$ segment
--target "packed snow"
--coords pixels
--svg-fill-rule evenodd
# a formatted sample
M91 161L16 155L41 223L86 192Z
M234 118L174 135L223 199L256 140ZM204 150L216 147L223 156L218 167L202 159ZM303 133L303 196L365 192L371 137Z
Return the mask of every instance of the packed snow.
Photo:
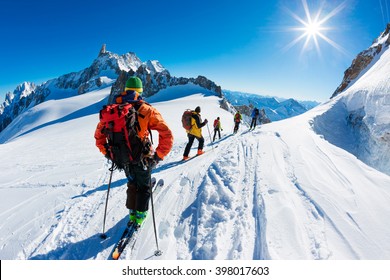
M336 105L331 101L302 115L286 120L261 126L250 132L244 123L237 134L233 135L233 115L219 107L220 98L193 84L167 89L150 98L150 103L160 111L172 130L175 139L172 151L157 167L152 176L165 180L165 185L154 194L158 246L164 253L159 257L152 255L156 249L151 210L132 250L124 251L123 258L143 260L148 259L185 260L196 259L241 260L258 259L390 259L390 229L387 225L390 215L390 177L358 160L354 155L335 144L347 142L344 134L332 136L336 143L331 143L313 129L317 117L322 116ZM101 240L105 202L111 167L95 146L93 135L98 119L98 111L108 99L110 87L81 95L45 102L25 112L1 133L0 158L0 259L109 259L114 245L119 238L128 220L128 211L125 207L127 181L123 173L114 170L108 205L106 228L107 239ZM187 140L186 134L180 123L183 110L200 106L202 118L209 120L209 125L202 129L206 141L205 154L185 162L180 162ZM213 120L218 117L222 120L222 139L210 142ZM196 139L190 154L195 156L197 145Z

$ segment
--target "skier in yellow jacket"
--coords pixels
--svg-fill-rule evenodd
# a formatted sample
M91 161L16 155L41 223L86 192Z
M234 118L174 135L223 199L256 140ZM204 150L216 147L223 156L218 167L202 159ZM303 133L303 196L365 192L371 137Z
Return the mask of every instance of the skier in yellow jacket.
M185 160L189 159L189 153L195 139L196 138L199 142L197 155L202 155L203 153L204 139L202 135L202 129L200 129L208 123L207 119L206 119L202 122L200 114L201 110L201 109L198 105L192 113L191 121L191 125L192 125L190 130L187 130L187 134L189 141L186 146L184 152L183 156L183 160Z

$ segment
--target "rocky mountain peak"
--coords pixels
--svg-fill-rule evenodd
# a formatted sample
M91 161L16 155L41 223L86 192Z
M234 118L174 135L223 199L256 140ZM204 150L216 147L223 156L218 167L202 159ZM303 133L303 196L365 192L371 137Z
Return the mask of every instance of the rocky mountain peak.
M386 28L367 50L365 50L358 54L356 58L352 62L351 66L344 72L344 76L342 81L331 97L332 98L336 96L345 90L349 87L363 74L369 69L375 57L383 53L384 49L390 45L390 38L389 34L390 30L390 22Z

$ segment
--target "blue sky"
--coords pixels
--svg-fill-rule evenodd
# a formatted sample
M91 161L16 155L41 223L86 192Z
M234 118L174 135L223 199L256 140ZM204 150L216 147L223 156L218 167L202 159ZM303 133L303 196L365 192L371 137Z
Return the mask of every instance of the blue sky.
M103 43L107 44L107 50L120 54L134 51L141 60L156 59L175 76L193 77L204 75L226 89L283 97L292 97L302 100L326 101L340 83L344 72L358 53L371 45L374 39L380 35L389 20L390 0L274 0L223 1L203 0L192 1L174 0L163 1L153 0L134 1L124 0L101 1L97 0L72 1L54 0L49 1L3 0L0 11L0 103L4 100L5 93L24 81L40 83L64 74L81 70L89 66L96 57ZM321 7L320 19L338 9L321 27L325 29L320 32L334 43L334 47L318 36L318 48L311 39L305 48L305 37L293 46L287 47L304 32L292 29L303 26L296 17L306 21L305 2L313 19Z

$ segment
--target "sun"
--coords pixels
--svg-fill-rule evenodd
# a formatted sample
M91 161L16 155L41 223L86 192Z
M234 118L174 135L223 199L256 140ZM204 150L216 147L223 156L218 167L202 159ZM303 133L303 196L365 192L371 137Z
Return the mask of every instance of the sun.
M311 22L313 23L308 23L304 28L305 32L308 36L312 36L313 37L319 35L321 30L322 29L320 24L317 22Z
M291 48L299 42L305 40L302 50L302 52L308 49L308 46L312 43L314 43L316 49L319 54L321 54L320 49L319 38L326 42L335 48L340 51L345 52L343 48L324 34L324 31L333 29L326 26L327 21L343 10L346 6L346 2L344 2L337 6L337 7L327 14L321 15L324 7L324 1L315 15L311 12L307 3L307 0L301 0L305 15L304 19L299 16L291 11L287 9L287 10L292 16L295 19L301 24L299 27L290 28L290 30L299 31L301 34L286 46L285 49L287 50Z

